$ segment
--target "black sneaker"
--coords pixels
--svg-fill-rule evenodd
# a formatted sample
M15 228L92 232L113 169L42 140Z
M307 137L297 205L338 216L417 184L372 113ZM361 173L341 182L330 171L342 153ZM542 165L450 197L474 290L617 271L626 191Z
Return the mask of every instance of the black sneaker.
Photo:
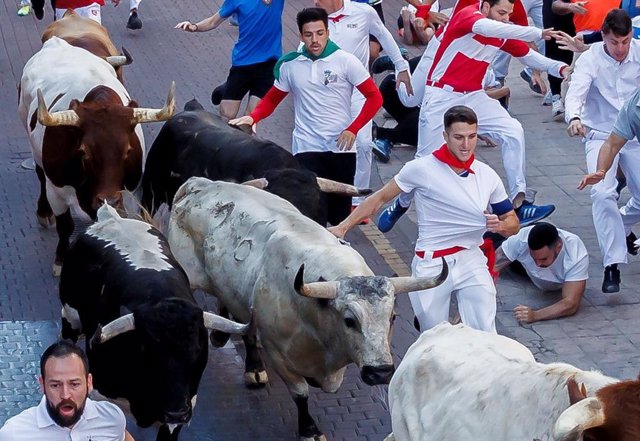
M226 82L216 87L212 92L211 97L211 101L214 106L218 106L220 104L226 86Z
M634 256L638 254L638 246L635 242L637 241L637 236L631 231L627 237L626 238L626 242L627 250L630 255L634 255Z
M371 72L375 74L379 74L386 71L394 71L395 67L390 57L386 55L379 57L375 59L371 66Z
M621 279L620 276L620 272L616 263L605 267L604 273L604 277L602 285L602 293L614 293L619 292Z
M142 28L142 22L140 18L138 16L137 11L132 11L127 22L126 27L127 28L133 30L138 30Z

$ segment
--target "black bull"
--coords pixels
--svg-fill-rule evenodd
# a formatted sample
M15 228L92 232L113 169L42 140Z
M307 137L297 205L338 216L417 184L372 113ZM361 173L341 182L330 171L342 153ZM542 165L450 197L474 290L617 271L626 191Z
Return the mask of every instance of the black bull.
M322 225L326 225L327 214L323 191L332 191L320 188L314 173L303 168L291 153L271 141L260 139L228 126L219 116L206 112L195 99L185 104L185 110L173 117L165 123L150 149L144 172L142 206L154 213L162 203L171 204L177 189L191 177L205 177L211 180L242 182L266 177L268 184L264 189L292 203L303 214ZM371 191L353 189L353 193L334 191L349 196L365 195Z

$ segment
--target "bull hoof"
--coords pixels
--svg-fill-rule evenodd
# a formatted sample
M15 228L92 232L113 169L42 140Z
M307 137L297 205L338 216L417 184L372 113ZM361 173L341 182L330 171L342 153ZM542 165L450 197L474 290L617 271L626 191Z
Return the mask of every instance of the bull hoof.
M308 437L302 437L304 436L299 437L299 441L327 441L325 435L321 434L320 435L316 435Z
M56 263L53 264L52 271L54 277L60 277L62 266L62 265L56 262Z
M263 371L251 372L245 372L244 377L245 385L250 388L254 388L263 387L268 383L268 377L266 371L262 370Z
M55 225L55 217L54 215L46 216L41 216L37 215L37 219L40 226L44 228L48 228Z

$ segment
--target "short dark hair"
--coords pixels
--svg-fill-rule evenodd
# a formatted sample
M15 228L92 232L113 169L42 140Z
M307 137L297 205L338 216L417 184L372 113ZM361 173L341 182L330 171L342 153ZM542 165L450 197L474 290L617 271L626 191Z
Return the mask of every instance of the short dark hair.
M52 357L59 358L64 358L71 355L77 355L81 360L84 366L85 376L89 375L89 364L88 359L84 351L79 347L67 340L60 340L47 348L42 355L40 361L40 371L43 378L45 377L45 366L48 359Z
M621 9L612 9L605 17L602 27L602 33L607 34L612 33L617 36L626 36L630 34L632 30L632 23L631 19L625 10Z
M462 105L450 107L445 113L444 116L444 125L445 131L449 129L453 124L459 122L464 122L473 125L473 124L477 125L478 121L476 113L470 108Z
M321 21L324 23L326 29L328 29L328 14L324 9L315 7L305 8L298 12L296 19L300 34L302 33L302 29L304 25L310 22Z
M483 4L485 2L489 3L490 7L492 7L498 4L502 0L483 0ZM515 0L507 0L512 4L516 3L515 2Z
M557 228L552 224L544 222L538 223L529 231L528 242L529 249L536 251L541 249L546 246L551 248L556 243L559 238L559 234Z

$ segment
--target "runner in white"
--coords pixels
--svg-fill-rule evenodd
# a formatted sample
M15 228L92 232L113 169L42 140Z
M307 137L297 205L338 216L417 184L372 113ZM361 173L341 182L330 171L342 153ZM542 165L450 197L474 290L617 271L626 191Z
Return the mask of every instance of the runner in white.
M404 83L410 92L411 87L408 61L403 58L399 48L392 35L383 24L374 8L366 4L354 2L350 0L315 0L316 5L326 10L329 15L329 29L331 38L341 49L354 55L359 59L364 67L368 69L370 53L369 34L375 36L394 64L397 72L397 83ZM357 188L368 188L370 181L373 143L372 138L372 124L370 120L364 128L358 132L356 141L357 161L354 183ZM358 115L364 103L364 96L355 89L351 110L353 118ZM354 205L359 204L360 198L354 198Z
M514 262L518 262L536 287L543 291L553 291L562 290L562 296L561 300L543 308L537 310L525 305L517 305L513 313L520 323L527 323L558 318L575 314L579 308L585 290L588 277L589 258L585 245L577 235L557 228L549 223L541 222L533 226L521 229L519 233L506 239L496 251L496 259L495 270L499 271Z
M501 145L510 196L522 225L527 225L550 215L555 209L554 205L536 206L525 200L526 185L525 174L525 141L522 126L495 100L487 96L483 89L483 79L492 60L498 50L506 51L529 67L560 77L567 77L571 70L567 65L547 58L532 50L522 41L531 41L540 38L550 38L553 31L508 24L509 15L513 8L512 0L482 0L480 11L475 5L466 7L454 14L438 38L430 41L425 58L433 58L427 73L425 92L421 107L418 143L416 157L421 157L431 152L442 143L442 122L440 116L450 105L466 105L477 111L479 122L479 134ZM389 231L410 205L411 195L404 195L380 215L378 225L381 231Z
M487 230L508 237L518 232L519 224L503 185L497 173L488 166L474 158L478 124L477 116L469 107L456 106L447 110L444 116L444 145L430 154L409 162L380 190L368 197L347 219L329 230L338 237L342 237L363 219L375 213L382 205L402 192L415 191L415 200L418 219L418 236L412 270L413 277L429 277L440 273L443 257L449 266L449 277L438 287L424 291L410 293L411 303L422 332L449 318L450 294L456 294L461 318L464 323L477 329L495 333L496 292L492 277L487 266L487 259L479 247L483 242L483 235ZM491 206L493 215L486 211Z
M631 98L640 83L640 42L633 39L631 19L624 10L614 9L608 13L603 24L603 42L593 44L577 61L565 100L565 118L569 125L567 129L569 136L584 136L588 173L594 173L597 169L598 155L605 141L611 132L616 118L624 103ZM640 213L640 181L636 174L640 167L640 144L635 138L630 140L615 158L611 168L602 181L591 188L593 222L603 258L604 274L602 291L606 293L619 292L620 276L618 265L627 263L627 252L636 253L633 243L636 238L631 231L634 220ZM632 196L628 204L619 211L617 203L618 195L616 173L619 164L627 177L627 184Z

